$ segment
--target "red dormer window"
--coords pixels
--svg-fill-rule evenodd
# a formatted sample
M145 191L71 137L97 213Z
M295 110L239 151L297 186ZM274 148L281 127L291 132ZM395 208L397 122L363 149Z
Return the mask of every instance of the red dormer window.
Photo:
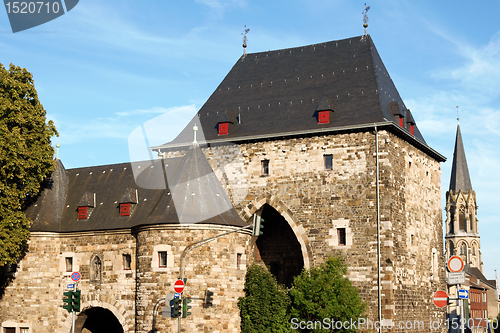
M329 119L330 111L328 110L326 111L319 111L318 114L318 124L327 124L329 123Z
M414 124L411 124L410 131L411 129L411 134L414 135Z
M88 217L88 207L86 206L82 206L84 207L78 207L78 218L79 220L83 219L87 219Z
M227 135L228 133L228 124L227 122L225 123L219 123L218 126L218 134L221 135Z
M130 203L121 203L120 206L120 216L130 216Z
M403 126L404 117L400 115L399 118L399 123L400 127L404 127Z

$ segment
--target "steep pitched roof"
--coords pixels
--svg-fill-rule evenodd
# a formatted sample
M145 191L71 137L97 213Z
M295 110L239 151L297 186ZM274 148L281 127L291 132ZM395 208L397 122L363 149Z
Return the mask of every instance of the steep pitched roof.
M472 190L472 187L469 173L466 158L465 152L464 148L459 123L457 127L455 146L452 165L452 170L451 174L449 190L451 190L455 193L461 190L465 192Z
M198 145L193 145L184 157L158 160L88 167L65 170L59 160L56 170L35 203L24 212L33 222L32 231L71 232L76 231L122 229L143 225L164 224L204 223L237 226L244 226L245 222L241 220L200 149ZM133 212L130 216L119 216L119 205L124 202L135 204ZM88 219L78 220L78 206L89 206Z
M405 116L409 112L399 94L380 57L370 36L360 36L347 39L288 49L248 54L241 57L197 114L179 135L172 142L152 148L157 151L166 148L179 146L190 142L192 136L191 129L195 123L201 127L206 142L235 141L258 138L265 138L308 133L317 133L363 125L383 124L394 126L394 131L401 131L399 124L399 115ZM224 118L228 112L234 115L227 135L219 136L216 128L220 118ZM317 109L325 107L325 101L329 101L329 108L333 108L329 124L318 124ZM427 147L424 139L415 124L413 136L407 136ZM402 131L408 134L411 126L405 123ZM436 153L441 161L445 158ZM398 112L394 113L396 107Z

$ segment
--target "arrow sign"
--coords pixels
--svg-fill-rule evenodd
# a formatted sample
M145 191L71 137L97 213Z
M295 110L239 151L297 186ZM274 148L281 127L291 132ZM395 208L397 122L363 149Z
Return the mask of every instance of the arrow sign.
M182 293L184 289L185 286L183 280L179 280L181 279L177 280L174 284L174 291L177 293Z
M440 291L435 292L434 296L433 297L433 301L436 306L440 308L447 306L448 302L448 294L445 292L440 290Z
M469 297L469 291L467 290L459 290L458 295L459 298L462 299L468 299Z

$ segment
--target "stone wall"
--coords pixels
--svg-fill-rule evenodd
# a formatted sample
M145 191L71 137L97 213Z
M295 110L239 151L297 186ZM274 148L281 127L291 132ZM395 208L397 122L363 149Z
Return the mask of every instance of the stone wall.
M72 283L71 272L66 272L66 257L73 257L73 271L79 271L82 277L78 284L82 295L81 312L77 318L77 327L81 328L86 318L83 311L93 308L103 308L111 311L126 332L149 332L152 327L153 308L157 301L173 291L173 283L178 279L181 253L188 244L235 228L206 225L178 226L165 225L134 230L77 233L71 234L33 233L29 245L29 251L20 263L18 269L0 301L0 323L32 328L32 332L71 332L71 314L62 308L63 292L67 290L67 284ZM182 320L183 327L189 332L239 332L239 313L236 300L242 296L250 236L244 232L237 232L220 238L190 252L184 275L188 278L184 296L193 297L192 316ZM162 329L177 327L177 320L161 317L161 310L165 304L161 302L156 320L156 328ZM163 268L158 267L158 252L164 250L169 253L167 267ZM213 306L202 308L206 289L213 291ZM124 255L131 255L131 269L124 269ZM101 263L101 268L97 270L94 263L96 256Z
M342 254L349 268L349 278L359 288L361 296L369 303L369 318L377 321L377 240L375 134L372 130L355 132L287 139L280 139L206 148L204 152L230 195L241 216L248 219L266 203L278 210L285 218L301 245L305 268L324 262L328 255ZM445 288L441 212L441 172L439 162L406 141L387 131L379 131L379 142L382 317L396 324L401 320L423 321L427 330L430 320L445 319L445 313L434 306L431 295L436 291ZM338 231L342 227L346 232L346 245L339 245ZM332 155L332 170L325 170L324 155ZM269 175L262 175L262 160L269 160ZM179 156L183 153L176 151L165 156Z

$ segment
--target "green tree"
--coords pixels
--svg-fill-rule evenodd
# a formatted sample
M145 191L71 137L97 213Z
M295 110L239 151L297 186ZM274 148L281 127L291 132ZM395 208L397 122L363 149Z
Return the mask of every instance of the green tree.
M292 323L303 322L302 327L307 327L306 322L322 322L314 328L310 323L309 328L305 328L302 332L326 332L325 328L339 321L343 322L349 322L349 326L345 325L340 329L332 329L329 331L342 332L356 332L355 326L351 324L351 320L356 323L359 318L363 317L366 307L366 303L361 300L357 288L353 286L346 276L347 272L347 268L341 257L330 257L324 264L307 270L303 270L301 274L294 279L293 286L289 293L291 300L291 313Z
M38 195L42 181L54 170L55 164L53 158L54 150L51 145L51 137L58 134L52 121L46 122L46 112L38 98L32 74L25 69L11 64L8 70L0 63L0 266L16 263L26 247L29 238L31 222L24 214L23 209Z
M291 332L291 328L289 320L288 308L290 303L289 299L283 286L278 285L276 279L266 268L256 264L251 264L247 270L245 284L245 292L246 296L239 299L238 304L240 311L242 333L263 333L267 332L278 333Z

